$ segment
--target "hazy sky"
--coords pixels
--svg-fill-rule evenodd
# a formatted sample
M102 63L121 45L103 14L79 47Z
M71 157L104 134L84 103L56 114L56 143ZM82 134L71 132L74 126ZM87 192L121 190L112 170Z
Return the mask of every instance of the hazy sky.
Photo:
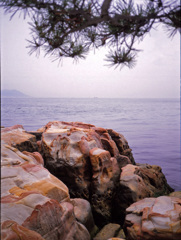
M15 89L34 97L75 97L134 98L171 98L180 97L180 35L178 34L172 39L168 38L166 33L161 26L157 30L152 30L150 34L139 44L139 49L144 50L138 54L136 67L131 70L125 67L122 70L106 67L105 55L106 53L105 49L95 51L95 53L91 51L85 60L80 60L78 64L74 64L72 59L64 59L63 64L58 66L58 62L52 62L50 58L44 56L43 50L39 58L34 54L29 56L27 47L28 43L25 39L31 39L29 26L27 21L17 15L9 22L10 15L5 15L1 12L1 79L1 89Z

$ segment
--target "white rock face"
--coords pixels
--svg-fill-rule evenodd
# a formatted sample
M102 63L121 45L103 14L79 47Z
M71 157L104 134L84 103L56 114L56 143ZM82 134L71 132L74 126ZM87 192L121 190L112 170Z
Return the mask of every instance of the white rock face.
M130 240L142 239L147 240L158 239L163 240L161 239L168 240L181 240L181 199L179 198L166 196L162 196L157 198L146 198L135 203L126 209L125 229L127 232L127 239Z

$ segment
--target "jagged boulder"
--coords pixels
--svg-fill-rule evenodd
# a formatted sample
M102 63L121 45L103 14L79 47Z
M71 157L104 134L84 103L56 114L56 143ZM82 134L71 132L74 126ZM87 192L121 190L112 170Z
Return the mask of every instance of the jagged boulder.
M92 236L94 236L98 230L97 226L95 225L93 217L90 203L87 200L79 198L73 198L75 199L71 199L71 202L74 207L74 213L77 220L78 221L84 225L87 229L91 235Z
M17 149L5 144L2 144L1 149L1 239L12 240L23 238L21 239L53 240L51 239L58 240L62 239L69 240L82 239L80 240L90 239L90 235L86 227L76 220L74 212L74 208L70 201L68 189L65 184L52 175L48 170L43 167L43 163L41 155L38 153L28 153L24 154Z
M155 165L143 164L131 165L133 164L128 164L121 169L119 186L115 198L115 205L114 203L115 208L114 217L120 220L122 224L124 220L125 212L126 208L130 206L131 204L147 197L153 197L162 195L166 195L173 191L173 190L167 183L165 176L162 172L161 167Z
M179 198L167 196L161 196L157 198L146 198L137 202L133 204L128 208L126 210L126 217L124 226L126 234L126 240L135 240L139 239L150 240L181 240L181 199Z
M134 159L132 155L131 151L125 138L117 133L110 130L109 131L103 128L94 127L94 125L77 122L65 122L56 121L48 123L44 128L44 131L42 135L41 146L41 152L45 161L46 168L54 175L63 181L68 186L71 197L85 198L90 201L94 215L97 221L102 225L109 222L112 217L112 200L115 194L117 183L119 182L120 168L129 163L134 163ZM116 139L116 142L112 139Z

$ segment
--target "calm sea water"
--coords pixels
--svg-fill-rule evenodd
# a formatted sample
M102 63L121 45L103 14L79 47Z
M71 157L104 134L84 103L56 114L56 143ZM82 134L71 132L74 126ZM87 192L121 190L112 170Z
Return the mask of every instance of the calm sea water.
M128 141L129 145L132 149L135 160L139 163L147 163L161 166L169 184L176 190L181 190L181 166L180 143L180 99L102 99L98 98L76 99L53 99L27 98L21 99L9 98L1 99L1 125L6 127L11 126L16 124L20 124L24 126L25 130L36 130L49 122L54 120L69 121L80 121L93 124L100 127L111 128L118 132L123 134Z

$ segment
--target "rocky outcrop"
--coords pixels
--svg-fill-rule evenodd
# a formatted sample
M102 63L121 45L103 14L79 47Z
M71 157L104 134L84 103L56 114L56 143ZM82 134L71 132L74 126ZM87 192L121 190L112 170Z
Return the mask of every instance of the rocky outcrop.
M54 175L63 181L68 186L71 197L85 198L90 201L94 215L98 222L103 225L107 222L109 222L112 217L112 202L120 173L120 167L124 166L128 163L134 163L134 160L132 156L131 151L125 138L117 133L113 131L95 127L94 125L77 122L70 122L72 123L55 121L47 124L44 129L45 129L42 135L41 146L41 151L45 161L46 168ZM116 142L112 139L116 139Z
M42 155L45 162L45 166L52 174L58 178L68 186L71 198L84 198L90 202L96 223L101 227L113 220L123 223L124 219L125 209L134 202L153 195L162 191L162 187L164 186L163 194L170 193L169 188L159 167L147 165L143 166L136 166L131 150L124 136L111 129L106 129L94 126L94 125L77 122L66 122L54 121L47 124L36 132L30 132L36 135L38 149ZM22 128L13 127L13 131L10 136L18 134L23 136L27 134Z
M128 208L126 210L127 215L126 216L125 222L126 240L135 240L139 239L150 240L154 239L155 240L179 240L181 236L181 199L173 197L166 196L162 196L157 198L146 198L137 202L133 204Z
M1 165L2 169L1 173L2 189L1 193L3 198L14 198L19 197L23 194L29 193L29 191L36 193L39 193L43 195L54 199L60 202L63 201L69 201L69 194L67 186L62 182L60 181L54 176L46 169L42 166L41 161L42 163L42 156L38 153L30 154L25 154L14 148L8 145L2 145L2 154Z
M143 164L131 165L133 164L128 164L121 169L120 181L117 193L115 197L115 211L114 216L123 223L124 220L125 210L128 207L133 203L138 201L147 197L153 197L163 195L167 195L174 190L167 184L167 181L160 167L155 165ZM119 209L119 212L116 210Z
M21 239L53 240L51 239L57 240L61 239L70 240L81 239L83 240L90 239L90 235L85 226L76 220L74 213L74 208L70 201L68 189L65 184L49 173L49 171L43 167L42 156L38 153L22 153L17 149L5 144L2 144L1 155L2 153L1 162L1 239Z
M28 133L25 131L22 125L16 125L14 126L1 129L1 141L3 141L5 143L22 151L34 152L38 150L37 142L36 137L35 135Z
M2 232L5 239L12 235L15 239L27 232L27 236L33 239L48 239L87 240L94 236L97 231L95 224L100 228L111 222L123 224L125 219L126 209L132 204L145 198L168 194L173 191L167 183L166 179L159 166L153 166L146 164L136 164L128 144L124 136L110 129L98 128L93 125L76 122L63 122L55 121L48 124L35 132L27 133L22 126L17 125L13 127L3 129L2 140L2 192L2 196L1 200L3 208L2 219ZM104 236L105 231L110 234L106 235L107 239L124 238L124 232L121 232L112 234L109 226L100 231L96 237ZM33 152L34 147L40 152ZM128 233L130 224L126 229Z

